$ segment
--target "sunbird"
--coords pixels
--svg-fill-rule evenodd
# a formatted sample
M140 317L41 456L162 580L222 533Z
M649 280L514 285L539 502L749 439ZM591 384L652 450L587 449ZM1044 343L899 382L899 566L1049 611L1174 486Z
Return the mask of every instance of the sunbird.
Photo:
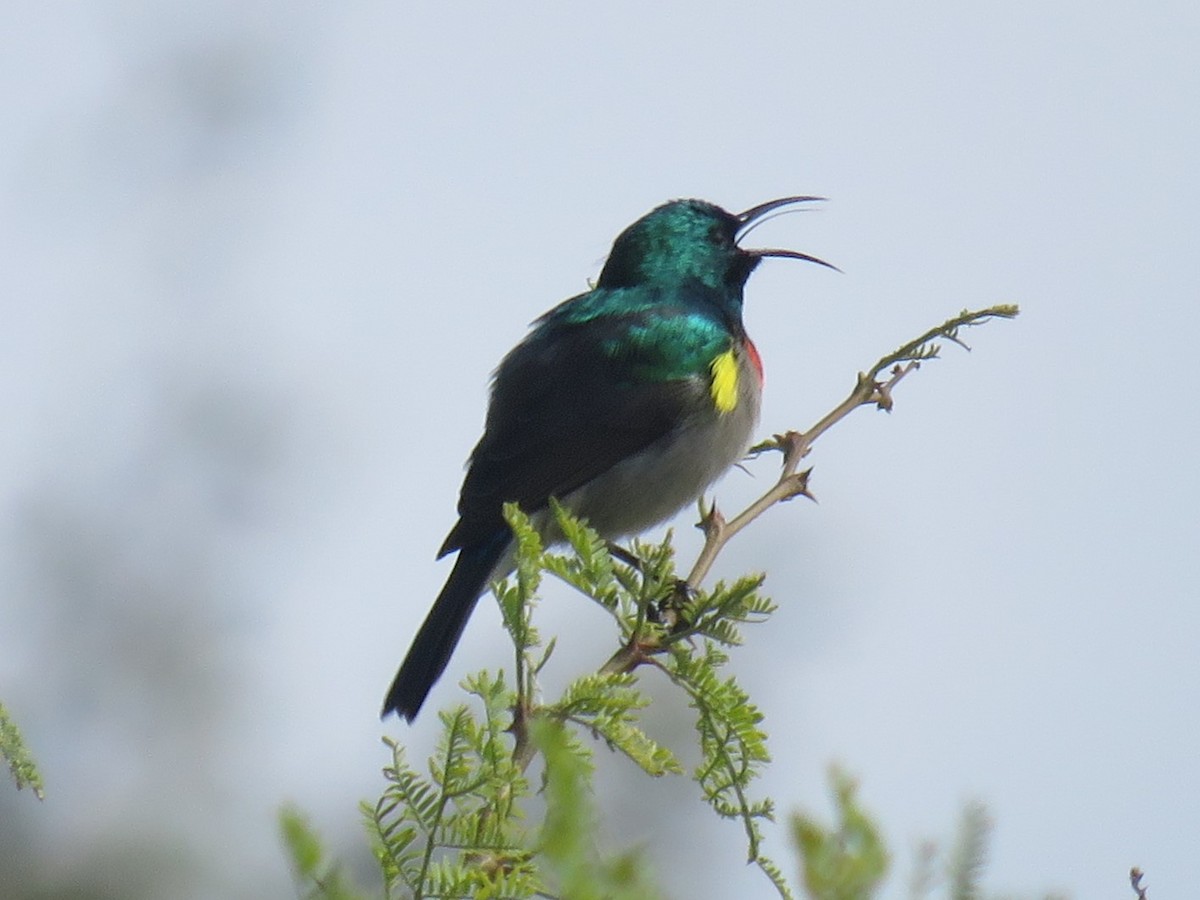
M533 520L547 545L561 539L548 506L551 496L610 541L637 534L670 517L698 497L746 452L759 413L763 379L762 361L743 324L743 291L749 276L765 257L785 257L835 267L807 253L782 249L744 249L737 241L771 212L824 198L794 196L768 201L736 215L703 200L685 199L664 203L627 227L615 240L594 288L564 301L534 321L528 335L502 359L493 376L483 435L471 454L457 509L459 518L439 550L438 558L457 552L453 570L419 630L387 694L382 715L394 712L411 723L446 667L481 593L513 568L513 538L503 515L503 504L514 501Z

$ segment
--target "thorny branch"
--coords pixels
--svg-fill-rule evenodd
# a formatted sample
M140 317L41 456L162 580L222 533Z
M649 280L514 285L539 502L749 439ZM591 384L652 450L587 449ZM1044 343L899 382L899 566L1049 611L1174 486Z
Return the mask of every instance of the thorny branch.
M1017 305L999 305L976 311L967 310L928 331L877 361L866 373L859 373L854 387L847 397L805 432L787 431L751 448L751 457L774 449L784 454L780 477L768 490L732 519L727 519L714 503L706 506L703 498L699 500L700 520L698 527L705 533L705 542L683 585L689 590L697 590L721 551L732 538L774 505L798 496L813 497L808 488L811 469L799 470L799 466L818 438L860 406L872 406L889 412L893 407L892 390L910 373L919 368L921 362L939 357L941 347L934 340L939 339L970 349L958 336L962 328L981 324L993 318L1015 318L1019 312ZM600 671L628 672L649 661L659 647L642 645L640 635L635 635L610 658ZM881 380L884 370L889 374Z
M807 487L812 469L798 471L799 465L819 437L860 406L872 406L889 412L893 407L892 392L897 384L924 361L939 357L941 346L933 341L939 338L970 349L958 336L962 328L981 324L993 318L1015 318L1019 312L1017 305L999 305L976 311L967 310L928 331L877 361L866 373L859 373L854 388L844 400L805 432L788 431L751 448L751 456L775 449L784 454L780 477L774 485L733 519L726 520L714 503L706 508L702 497L700 504L700 528L705 532L705 543L686 581L691 588L698 588L720 552L733 537L772 506L798 496L813 498ZM879 380L886 369L889 377Z

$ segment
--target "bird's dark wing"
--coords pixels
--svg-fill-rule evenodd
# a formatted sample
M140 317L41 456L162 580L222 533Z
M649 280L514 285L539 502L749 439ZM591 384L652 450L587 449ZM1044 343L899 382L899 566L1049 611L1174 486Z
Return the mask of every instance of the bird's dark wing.
M630 328L646 328L640 316L606 316L580 324L546 321L504 359L496 373L484 436L474 450L459 501L460 519L441 549L441 556L503 529L502 505L514 501L529 513L544 508L551 496L562 497L670 433L690 414L709 400L705 366L680 367L676 353L653 341L627 341ZM728 342L727 333L715 332L712 339L719 345ZM663 369L664 353L672 365Z

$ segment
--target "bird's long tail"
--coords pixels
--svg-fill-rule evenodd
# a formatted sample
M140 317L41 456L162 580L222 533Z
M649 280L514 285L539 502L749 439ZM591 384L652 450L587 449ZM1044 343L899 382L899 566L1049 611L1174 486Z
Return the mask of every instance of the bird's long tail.
M506 529L488 541L466 547L460 550L452 572L417 634L388 692L381 715L385 717L393 711L410 722L416 717L428 694L446 667L478 599L512 538Z

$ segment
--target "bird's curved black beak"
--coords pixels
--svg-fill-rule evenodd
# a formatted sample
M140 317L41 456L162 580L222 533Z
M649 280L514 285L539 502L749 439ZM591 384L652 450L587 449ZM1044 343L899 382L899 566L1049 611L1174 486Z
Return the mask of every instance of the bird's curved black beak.
M756 222L772 212L790 205L809 202L823 201L827 198L815 196L792 196L773 200L755 206L735 216L739 224L739 231L742 235ZM815 263L840 272L838 267L812 255L792 250L771 248L747 250L743 251L756 259L770 257L791 258Z
M772 200L755 206L735 216L743 227L748 226L765 215L783 207L799 203L825 201L827 198L816 196L793 196Z

